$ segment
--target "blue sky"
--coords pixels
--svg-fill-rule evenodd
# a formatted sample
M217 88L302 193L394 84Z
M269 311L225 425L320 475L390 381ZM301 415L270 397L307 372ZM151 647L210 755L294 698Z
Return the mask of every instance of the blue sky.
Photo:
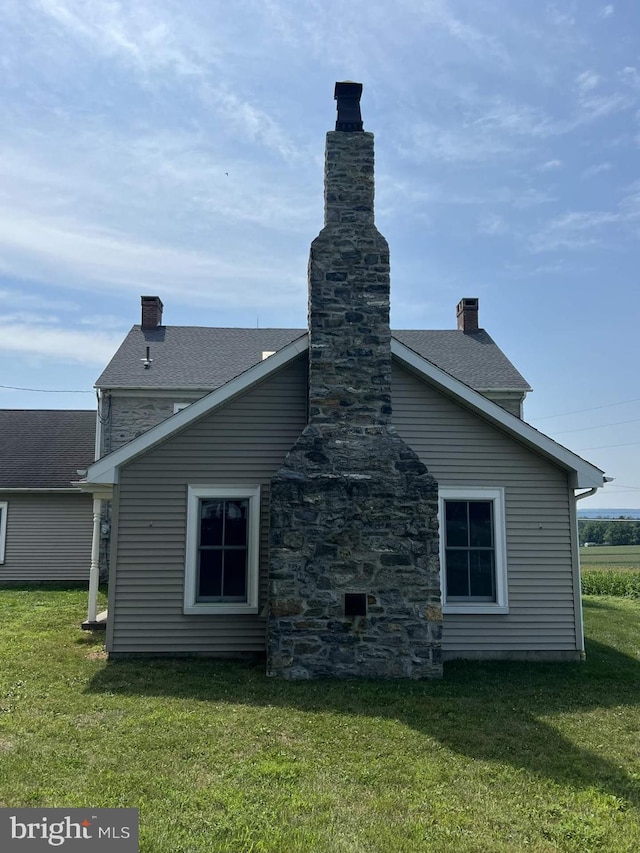
M463 296L480 297L480 321L535 389L526 401L526 420L606 470L617 482L582 506L640 506L640 406L637 281L640 214L640 5L634 0L613 3L486 0L295 0L135 0L2 0L0 15L0 385L85 393L47 393L0 388L2 408L92 408L92 384L139 313L140 294L159 294L165 303L165 323L232 326L304 326L306 322L306 268L309 243L322 226L322 167L325 132L335 124L334 81L362 80L364 128L376 133L377 221L392 250L392 324L397 328L453 328L456 302Z

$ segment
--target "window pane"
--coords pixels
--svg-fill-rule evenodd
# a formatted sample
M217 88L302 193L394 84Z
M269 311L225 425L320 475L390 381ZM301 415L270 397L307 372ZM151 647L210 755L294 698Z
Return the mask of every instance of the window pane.
M447 584L447 596L469 596L469 590L468 551L464 550L449 550L447 549L445 553Z
M247 530L248 500L243 499L225 501L225 527L224 542L225 546L235 546L239 545L243 546L247 544Z
M222 550L199 550L199 566L198 577L197 600L215 597L219 598L222 593Z
M492 501L470 501L468 505L469 507L469 545L472 547L493 547Z
M246 577L247 555L246 549L238 549L236 550L225 550L224 555L224 573L223 596L228 597L240 597L246 600Z
M467 512L468 502L464 501L451 501L447 500L445 503L446 527L446 547L467 547L469 543L468 540L468 531Z
M224 500L200 500L200 545L223 545Z
M470 550L469 554L470 566L470 592L471 596L487 598L492 601L495 601L495 586L494 579L495 575L494 564L494 552L485 550L479 551Z

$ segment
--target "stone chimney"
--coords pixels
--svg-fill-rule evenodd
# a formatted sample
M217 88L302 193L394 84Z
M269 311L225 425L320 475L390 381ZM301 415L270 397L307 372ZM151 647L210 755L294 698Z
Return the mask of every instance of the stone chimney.
M391 358L389 318L389 249L374 223L374 169L373 134L363 132L359 106L361 83L336 83L338 118L335 131L327 133L325 171L325 226L311 245L309 268L309 422L271 483L271 534L267 647L267 673L291 679L325 677L432 677L441 675L441 620L437 517L437 484L413 450L399 436L391 422Z
M465 333L478 332L478 320L479 300L476 298L462 298L457 306L457 328Z
M162 325L162 320L163 304L159 296L141 296L141 330L148 330L155 329Z

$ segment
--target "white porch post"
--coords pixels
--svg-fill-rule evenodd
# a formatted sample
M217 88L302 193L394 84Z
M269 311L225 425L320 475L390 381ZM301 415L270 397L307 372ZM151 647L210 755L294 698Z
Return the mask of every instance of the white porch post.
M96 622L97 614L97 601L99 585L99 562L101 521L102 499L93 497L93 531L91 553L89 584L88 609L88 623Z

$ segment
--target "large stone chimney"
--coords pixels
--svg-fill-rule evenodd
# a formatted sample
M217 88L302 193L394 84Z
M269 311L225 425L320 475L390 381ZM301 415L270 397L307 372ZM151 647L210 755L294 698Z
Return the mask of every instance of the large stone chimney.
M391 361L389 315L389 249L374 223L374 167L373 134L362 131L359 103L362 86L356 83L337 83L335 95L339 105L336 131L327 133L325 176L325 226L311 245L309 268L309 423L271 483L271 537L267 647L267 671L271 675L292 679L324 677L436 677L441 675L441 620L437 516L437 484L413 450L400 438L391 423Z

